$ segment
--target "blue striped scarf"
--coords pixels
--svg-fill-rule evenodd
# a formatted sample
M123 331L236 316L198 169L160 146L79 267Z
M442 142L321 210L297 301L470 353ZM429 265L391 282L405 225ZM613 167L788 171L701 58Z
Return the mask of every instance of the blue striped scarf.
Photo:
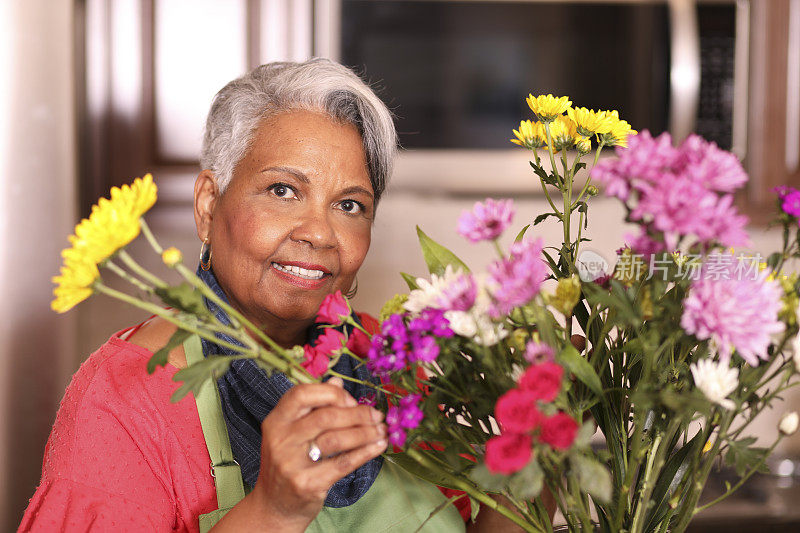
M217 382L233 454L241 467L243 480L250 487L254 486L260 470L261 450L261 423L277 404L282 396L293 386L284 374L276 372L270 377L250 359L240 359L232 362L229 371ZM379 473L382 463L382 456L371 460L335 483L328 493L325 503L328 507L345 507L351 505L367 492ZM351 356L343 355L334 367L336 372L366 381L375 379L364 366L356 368L357 363ZM228 302L211 269L207 271L198 268L197 274L219 297ZM234 355L238 353L201 338L204 356L213 355ZM369 395L374 389L345 380L344 388L356 399ZM207 308L223 323L230 326L230 320L226 313L210 300L204 298ZM308 342L313 342L324 330L319 327L313 327L309 329ZM217 338L239 345L234 339L219 333Z

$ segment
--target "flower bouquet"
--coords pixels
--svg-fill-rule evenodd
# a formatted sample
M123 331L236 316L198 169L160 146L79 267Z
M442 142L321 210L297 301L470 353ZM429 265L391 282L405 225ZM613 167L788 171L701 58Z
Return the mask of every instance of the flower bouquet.
M774 444L764 449L747 432L754 418L791 386L800 366L797 275L784 273L785 261L799 256L800 190L778 189L783 249L765 258L736 254L729 248L747 246L746 219L735 211L732 195L747 179L736 157L694 135L675 148L666 133L654 139L647 131L638 134L616 113L573 107L568 97L528 97L535 121L523 120L511 141L531 151L531 166L551 210L531 216L506 251L499 242L516 216L512 200L486 200L460 216L457 232L498 256L485 272L476 272L418 228L421 249L430 272L425 278L403 274L410 292L393 297L382 309L380 331L372 337L350 318L350 304L337 292L324 300L319 321L333 326L312 345L283 350L227 305L232 325L219 324L206 310L203 297L225 306L182 262L178 251L160 248L140 216L155 202L155 190L149 177L111 192L75 230L57 284L54 308L62 312L94 292L102 292L164 317L180 327L168 344L153 356L148 369L165 364L167 351L191 334L219 342L220 334L235 340L238 357L252 358L267 372L284 371L295 383L326 379L339 357L354 357L377 377L373 400L384 407L393 451L385 458L438 485L466 492L474 516L482 505L495 509L527 531L554 531L541 494L551 493L570 531L684 531L695 513L726 498L763 466L774 445L798 427L797 413L784 415ZM596 183L625 206L626 221L638 227L611 266L597 253L582 248L591 198L599 194ZM158 254L186 280L172 287L143 269L123 249L141 230ZM176 374L178 398L226 371L232 357L211 357ZM697 504L711 469L724 463L740 476L720 497L702 505ZM526 235L551 216L563 226L563 241L556 247ZM121 276L137 289L138 297L114 290L103 284L98 265ZM598 161L602 148L616 146L616 157ZM594 151L591 169L581 160Z

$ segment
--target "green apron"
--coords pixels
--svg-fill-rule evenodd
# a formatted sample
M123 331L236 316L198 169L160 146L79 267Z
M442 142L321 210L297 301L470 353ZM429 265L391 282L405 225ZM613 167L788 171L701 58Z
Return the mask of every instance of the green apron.
M435 486L408 473L401 468L385 460L377 477L367 492L355 503L347 507L337 508L324 507L305 532L314 533L343 531L355 533L413 532L428 518L431 512L447 500ZM216 383L208 380L195 397L204 436L212 463L211 471L215 481L218 509L199 516L200 533L206 533L233 507L246 495L240 468L233 456ZM465 524L454 505L448 505L425 524L423 531L436 532L465 532ZM203 360L201 344L198 336L192 336L184 342L187 365Z

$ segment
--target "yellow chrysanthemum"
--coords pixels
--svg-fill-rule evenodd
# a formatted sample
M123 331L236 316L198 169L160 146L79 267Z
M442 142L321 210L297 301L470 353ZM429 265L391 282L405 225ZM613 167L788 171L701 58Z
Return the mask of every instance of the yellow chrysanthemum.
M611 115L603 111L595 111L582 107L577 108L571 108L567 109L567 114L577 124L577 132L584 137L589 137L595 134L602 134L609 133L613 125L616 121Z
M64 313L90 296L93 292L91 286L99 276L99 272L95 263L74 249L68 249L63 252L64 262L59 275L51 279L56 285L53 293L55 297L51 304L51 308L58 313Z
M632 129L628 122L620 119L617 110L606 112L613 120L613 123L610 132L603 135L602 136L603 141L606 146L618 146L627 147L627 140L630 135L636 135L638 132Z
M140 229L139 218L156 202L157 190L151 175L147 174L144 178L137 178L131 186L125 185L121 188L111 188L111 199L102 198L92 207L92 211L88 219L84 219L75 227L75 234L70 236L69 240L75 250L79 251L96 264L100 263L128 244L138 236Z
M546 135L543 124L537 121L532 123L529 119L520 122L519 130L513 130L516 139L511 139L511 142L529 149L537 148L546 144Z
M560 115L552 122L548 124L553 145L553 151L557 152L563 149L568 149L574 146L576 138L580 138L577 134L575 122L565 116Z
M572 103L567 96L559 97L555 97L551 94L534 97L531 93L526 101L530 108L536 115L538 119L544 122L551 122L557 117L562 115L570 107Z

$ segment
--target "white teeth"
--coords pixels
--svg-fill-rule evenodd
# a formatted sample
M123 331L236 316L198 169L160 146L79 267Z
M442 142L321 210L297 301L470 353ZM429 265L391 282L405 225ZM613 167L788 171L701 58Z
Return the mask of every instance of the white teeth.
M283 265L273 262L273 267L280 271L292 274L305 279L314 279L312 280L320 279L324 276L324 272L320 270L315 270L305 269L297 266Z

